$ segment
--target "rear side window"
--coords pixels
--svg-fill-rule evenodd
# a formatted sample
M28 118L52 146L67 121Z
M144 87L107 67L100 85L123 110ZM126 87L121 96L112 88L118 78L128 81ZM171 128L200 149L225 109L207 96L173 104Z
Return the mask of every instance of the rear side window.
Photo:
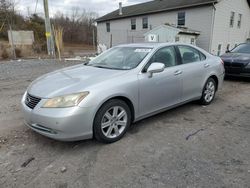
M182 60L182 63L185 64L189 63L198 62L206 59L205 55L200 52L197 50L191 47L187 46L178 46Z

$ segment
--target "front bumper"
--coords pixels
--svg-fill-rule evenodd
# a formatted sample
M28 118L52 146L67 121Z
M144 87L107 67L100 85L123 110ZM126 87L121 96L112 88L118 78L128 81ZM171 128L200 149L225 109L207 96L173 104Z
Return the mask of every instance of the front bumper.
M94 118L95 111L95 107L81 108L83 107L61 108L41 108L41 106L45 101L42 99L33 110L26 106L25 102L25 96L24 96L21 103L22 105L22 110L24 115L25 123L28 127L42 135L49 137L53 139L64 141L72 141L88 139L93 137L93 131L92 127Z
M235 76L246 77L250 77L250 67L249 69L246 65L242 64L234 63L236 64L230 63L225 62L225 72L226 76Z
M226 72L226 76L230 76L239 77L243 77L250 78L250 72L236 73Z

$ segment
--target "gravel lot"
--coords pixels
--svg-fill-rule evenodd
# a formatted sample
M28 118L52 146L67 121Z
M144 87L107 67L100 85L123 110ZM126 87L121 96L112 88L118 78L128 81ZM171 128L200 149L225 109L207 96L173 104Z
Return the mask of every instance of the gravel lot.
M43 74L76 63L57 63L49 61L41 61L35 62L27 61L0 62L0 183L0 187L58 187L62 188L71 187L91 187L95 188L116 187L206 187L250 187L250 79L232 79L226 80L223 89L218 93L215 102L206 107L193 103L188 104L141 121L133 125L122 140L114 144L106 145L91 140L67 143L55 141L39 135L24 126L23 119L20 109L20 99L26 88L33 79Z

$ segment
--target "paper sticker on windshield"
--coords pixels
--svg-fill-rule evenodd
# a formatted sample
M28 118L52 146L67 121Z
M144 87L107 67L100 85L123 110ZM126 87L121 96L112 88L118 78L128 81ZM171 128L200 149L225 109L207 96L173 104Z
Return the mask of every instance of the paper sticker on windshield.
M135 52L140 53L147 53L151 52L152 49L146 49L148 48L144 49L135 49Z

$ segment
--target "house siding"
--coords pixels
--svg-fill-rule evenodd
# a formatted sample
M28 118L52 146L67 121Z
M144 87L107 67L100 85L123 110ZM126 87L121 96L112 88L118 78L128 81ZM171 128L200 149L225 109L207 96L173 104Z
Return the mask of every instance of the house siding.
M221 43L222 47L221 53L225 52L228 44L230 44L230 48L234 47L236 43L237 44L244 43L250 36L250 9L248 4L246 0L223 0L214 6L216 7L214 25L213 31L212 44L211 52L217 55L219 43L220 45ZM232 11L235 12L234 26L230 28L230 15ZM241 28L238 28L237 24L238 20L238 13L242 14L242 19Z
M212 6L207 6L205 7L199 7L187 9L183 9L178 11L175 11L153 15L149 18L150 22L153 26L154 27L156 27L162 24L168 23L172 24L177 25L178 16L178 12L181 11L185 11L186 13L186 22L185 26L191 29L193 29L201 32L201 35L198 37L196 45L206 50L209 50L210 44L211 30L212 26L213 8Z
M144 42L144 34L150 30L160 25L167 23L177 25L178 15L178 11L186 11L186 22L185 26L192 29L200 31L201 33L197 40L197 45L205 50L209 50L212 32L213 8L212 6L201 6L203 7L198 7L186 9L182 9L177 11L172 11L166 12L147 15L148 19L148 23L149 29L142 29L142 18L146 16L138 16L132 18L136 18L136 31L131 31L131 18L127 18L116 20L110 21L111 32L109 34L106 30L106 22L98 23L97 27L98 31L97 33L98 37L98 41L100 44L104 44L108 47L110 47L110 39L112 33L112 45L114 46L119 44L128 43Z

